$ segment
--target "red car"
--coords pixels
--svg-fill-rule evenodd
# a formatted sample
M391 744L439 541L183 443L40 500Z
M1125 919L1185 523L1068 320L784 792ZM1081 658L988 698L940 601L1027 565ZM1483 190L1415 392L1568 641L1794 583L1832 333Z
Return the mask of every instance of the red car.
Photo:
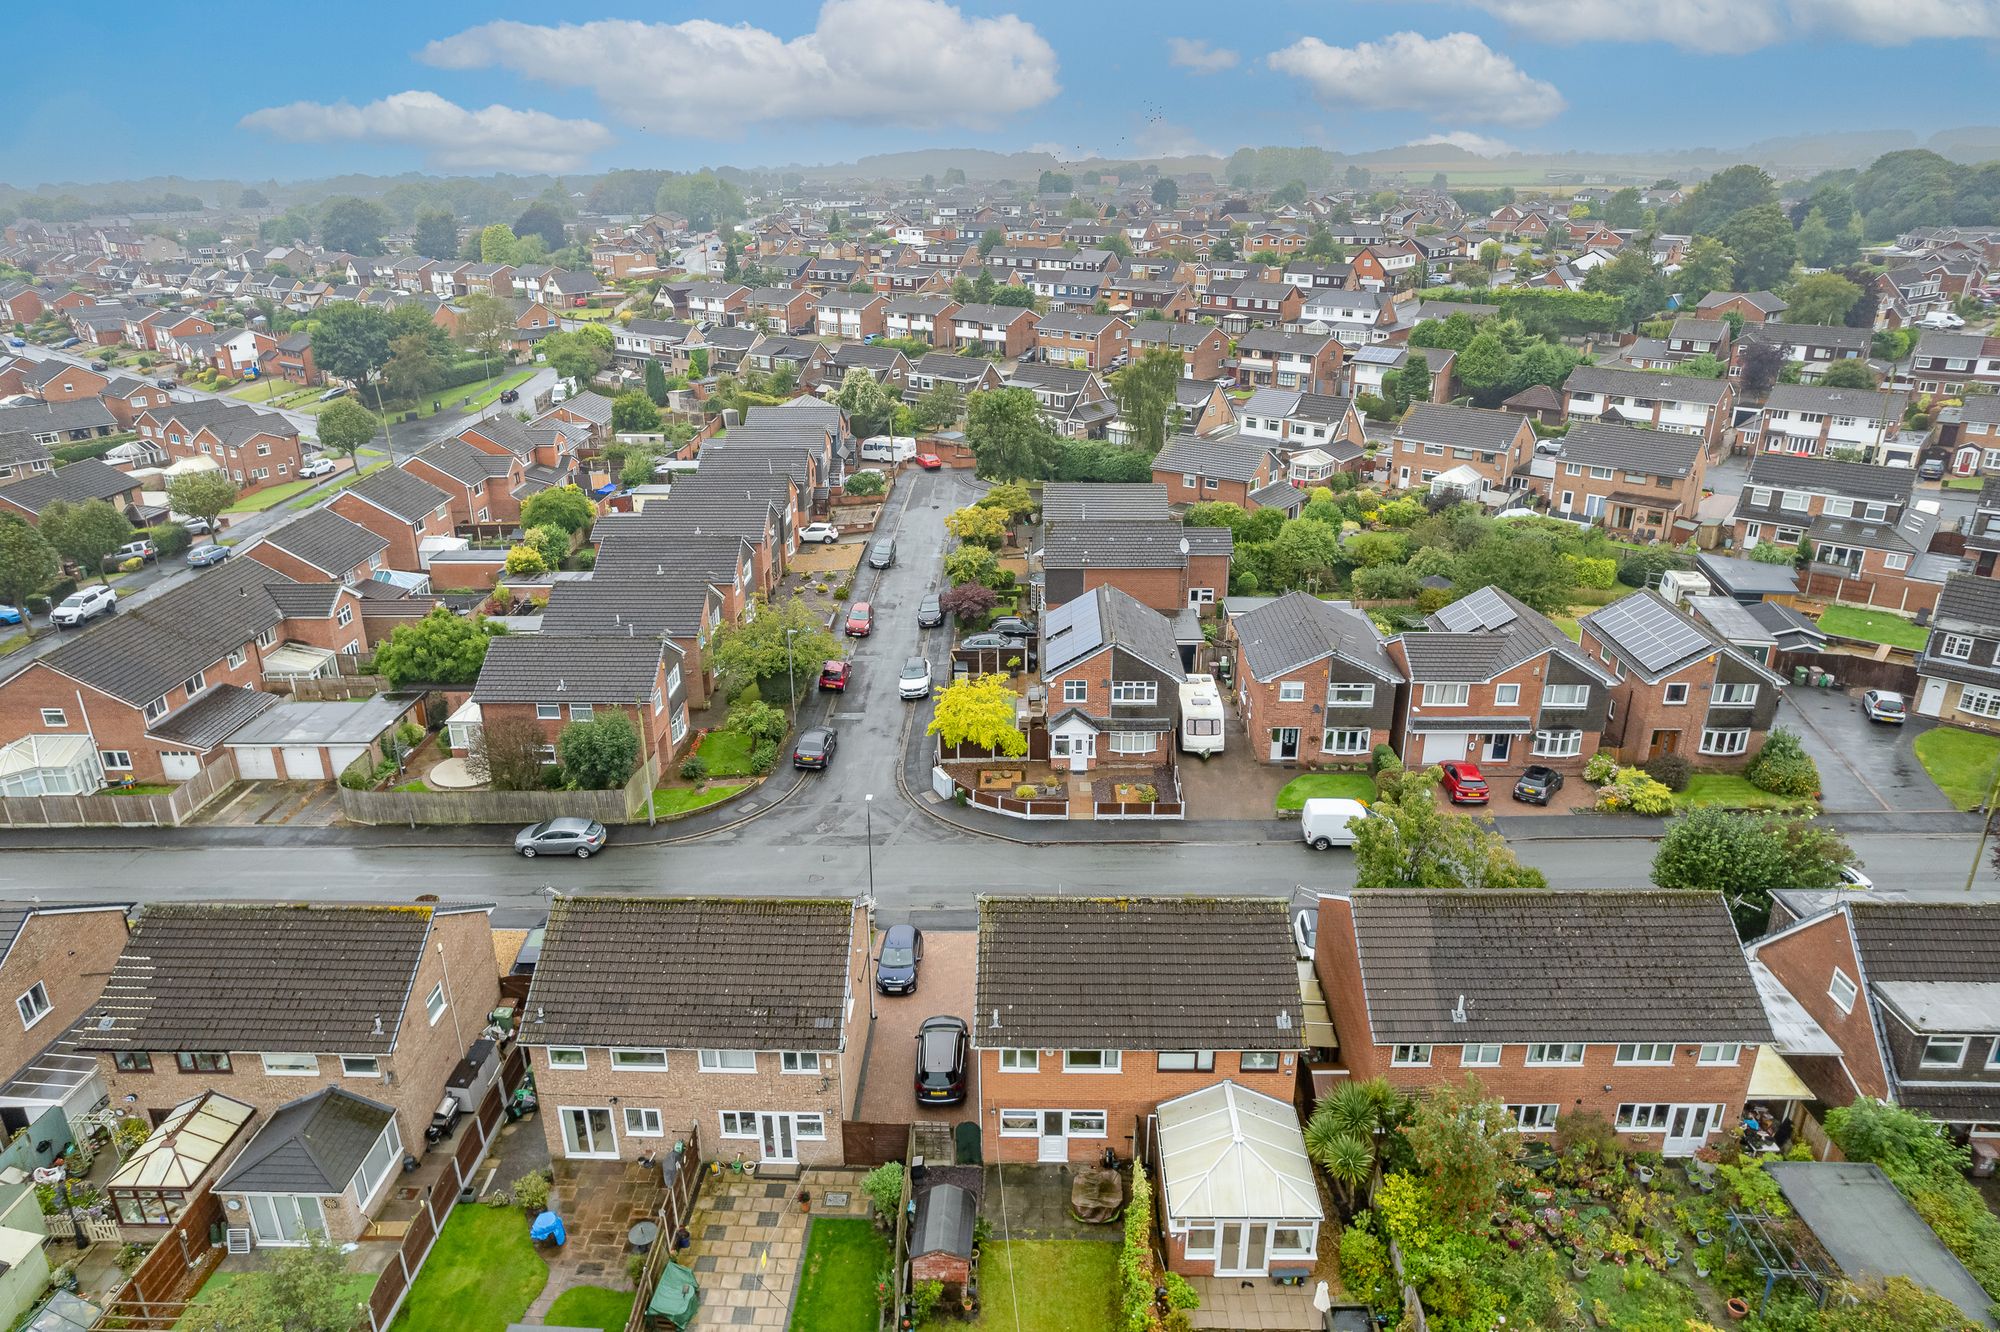
M818 682L818 689L845 692L850 678L851 663L844 660L826 660L823 665Z
M872 609L869 603L857 602L851 607L845 626L845 634L850 637L866 637L872 633Z
M1448 760L1440 765L1443 773L1442 788L1450 801L1455 804L1488 804L1490 792L1486 781L1476 764Z
M942 466L942 461L939 456L931 453L917 453L914 459L918 466L926 470L939 470Z

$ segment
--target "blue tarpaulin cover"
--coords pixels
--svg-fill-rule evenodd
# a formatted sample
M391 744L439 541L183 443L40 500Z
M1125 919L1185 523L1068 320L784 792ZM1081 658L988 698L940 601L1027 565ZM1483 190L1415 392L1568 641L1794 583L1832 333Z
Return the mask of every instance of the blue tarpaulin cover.
M531 1239L535 1241L544 1241L553 1239L559 1246L566 1242L566 1232L563 1222L554 1212L544 1210L531 1225Z

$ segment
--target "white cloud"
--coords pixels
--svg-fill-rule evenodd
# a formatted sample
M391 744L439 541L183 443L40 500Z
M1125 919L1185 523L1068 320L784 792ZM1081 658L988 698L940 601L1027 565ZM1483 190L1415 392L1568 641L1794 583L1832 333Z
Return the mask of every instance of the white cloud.
M1148 120L1131 135L1131 154L1142 158L1154 157L1225 156L1227 152L1202 137L1193 129L1161 118Z
M547 26L497 20L431 43L419 54L433 65L457 70L500 66L548 83L591 89L617 117L649 131L713 135L723 128L757 122L835 118L933 128L948 125L988 128L1053 98L1059 90L1056 53L1033 25L1015 15L971 19L945 0L825 0L813 31L789 39L747 24L729 26L700 18L672 24L616 19Z
M1783 26L1779 0L1655 0L1645 5L1626 0L1464 0L1542 41L1563 44L1598 41L1617 42L1664 42L1687 49L1711 53L1743 52L1781 40ZM1817 6L1825 0L1805 0Z
M1230 49L1212 47L1206 40L1178 37L1168 38L1169 60L1172 65L1203 75L1216 73L1235 67L1240 59L1238 52Z
M1271 69L1303 79L1323 102L1381 110L1418 112L1438 120L1481 121L1513 125L1536 125L1548 121L1565 108L1564 98L1552 84L1529 76L1508 57L1492 50L1476 35L1459 31L1434 39L1407 31L1350 47L1337 47L1309 36L1267 57Z
M1793 0L1793 13L1802 35L1834 40L1855 40L1875 45L1894 46L1931 38L1989 38L2000 35L2000 0Z
M1518 152L1515 146L1498 138L1478 134L1468 131L1454 131L1426 136L1412 141L1412 145L1450 145L1479 156L1492 158Z
M368 142L414 146L421 150L429 167L453 171L507 170L526 173L572 171L585 165L591 155L614 141L610 130L589 119L564 119L544 112L493 105L477 110L462 107L432 92L411 90L360 106L345 102L329 104L304 101L255 111L242 118L240 124L292 142Z

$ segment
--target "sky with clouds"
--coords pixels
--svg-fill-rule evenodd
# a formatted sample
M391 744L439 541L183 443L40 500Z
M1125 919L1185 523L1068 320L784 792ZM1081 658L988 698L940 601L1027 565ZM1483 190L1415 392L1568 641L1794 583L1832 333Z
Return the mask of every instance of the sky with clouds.
M1231 25L1229 7L1173 0L1132 5L928 0L768 0L740 22L672 3L619 11L557 3L347 0L338 6L263 6L241 21L189 22L183 7L56 5L26 7L9 21L16 50L77 53L89 76L65 59L15 62L0 179L16 185L168 175L301 178L348 172L542 172L826 162L915 147L1039 148L1068 158L1223 153L1244 145L1311 144L1350 152L1434 139L1481 152L1730 146L1766 137L1834 130L1937 129L1994 122L1987 94L2000 37L2000 0L1267 0Z

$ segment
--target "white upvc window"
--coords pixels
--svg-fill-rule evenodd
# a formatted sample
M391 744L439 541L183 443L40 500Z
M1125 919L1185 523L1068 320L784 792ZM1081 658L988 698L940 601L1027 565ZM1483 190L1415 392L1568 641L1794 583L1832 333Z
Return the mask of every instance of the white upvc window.
M1496 706L1518 706L1521 686L1517 683L1507 682L1494 685L1494 702Z
M1001 1109L1000 1114L1000 1136L1005 1137L1038 1137L1040 1130L1040 1112L1032 1109Z
M572 703L569 707L571 721L591 721L594 717L594 705L586 703L580 704Z
M1585 1047L1583 1043L1536 1043L1528 1045L1525 1062L1529 1066L1578 1066L1583 1063Z
M1674 1062L1675 1045L1668 1043L1624 1043L1617 1046L1614 1062L1621 1065L1668 1066Z
M810 1075L820 1073L820 1053L811 1051L782 1051L780 1055L781 1072L788 1074Z
M1974 641L1970 636L1947 633L1942 635L1937 654L1944 657L1962 660L1969 659Z
M1428 683L1424 685L1423 704L1428 707L1459 707L1466 706L1469 700L1469 683Z
M1287 680L1279 682L1278 701L1282 703L1295 703L1304 701L1305 693L1305 686L1303 682Z
M1088 682L1084 680L1065 680L1063 684L1063 702L1069 704L1081 704L1087 702L1088 694Z
M1393 1046L1391 1062L1392 1066L1405 1067L1426 1067L1430 1065L1432 1056L1432 1046L1428 1044L1398 1044Z
M1371 749L1372 732L1365 728L1333 728L1325 730L1322 737L1322 752L1340 755L1356 755L1368 753Z
M53 1008L43 982L38 981L17 998L17 1008L25 1029L31 1028L48 1015Z
M1989 718L2000 717L2000 691L1967 685L1962 687L1957 705L1958 711Z
M435 1025L443 1016L447 1008L447 1003L442 982L438 982L428 994L425 1001L426 1013L430 1024Z
M1280 1057L1277 1051L1242 1051L1239 1056L1239 1070L1243 1072L1261 1072L1276 1071L1280 1065Z
M1705 1043L1699 1046L1697 1064L1708 1066L1734 1066L1740 1061L1741 1045L1737 1043L1728 1043Z
M585 1049L580 1047L548 1047L546 1053L550 1067L554 1069L583 1069L587 1067L587 1055Z
M1461 1067L1496 1067L1500 1064L1503 1047L1500 1043L1480 1043L1461 1045Z
M1614 1126L1620 1131L1646 1131L1666 1128L1673 1106L1665 1103L1626 1103L1619 1106Z
M1157 702L1158 682L1150 681L1112 681L1111 686L1111 700L1113 704L1151 704Z
M823 1140L825 1136L824 1118L820 1113L795 1113L793 1120L795 1137L804 1140Z
M1757 684L1745 682L1719 682L1714 686L1711 696L1711 703L1715 705L1752 705L1756 700L1759 688Z
M1828 988L1828 995L1844 1013L1850 1013L1857 997L1858 991L1856 984L1842 969L1836 966L1833 971Z
M1190 1050L1186 1051L1163 1051L1158 1053L1156 1066L1158 1071L1212 1071L1214 1066L1214 1050Z
M1519 1130L1524 1133L1542 1133L1554 1131L1559 1107L1557 1103L1531 1103L1527 1104L1509 1104L1506 1108L1513 1115Z
M738 1111L721 1111L719 1117L722 1136L728 1138L755 1138L759 1136L759 1117L757 1112L737 1110Z
M49 727L66 727L68 724L65 710L58 708L42 708L40 712L42 725Z
M1093 1110L1085 1111L1071 1110L1066 1113L1065 1129L1067 1137L1105 1137L1108 1131L1108 1115L1105 1111Z
M1063 1071L1068 1072L1095 1073L1117 1073L1121 1066L1121 1051L1097 1049L1093 1050L1064 1050L1063 1055Z
M381 1076L380 1059L374 1056L341 1056L341 1074L346 1077L372 1078Z
M311 1053L267 1053L260 1054L264 1074L275 1076L296 1077L317 1076L319 1069L318 1055Z
M1921 1056L1920 1067L1930 1069L1957 1069L1962 1067L1970 1038L1963 1036L1934 1036L1928 1038Z
M1703 755L1734 756L1747 752L1750 731L1745 728L1705 728L1702 734L1699 750Z
M1375 686L1371 683L1336 683L1329 686L1327 698L1327 707L1369 707L1374 703Z
M1576 729L1536 731L1531 752L1537 757L1575 757L1581 754L1583 731Z
M625 1106L623 1112L625 1133L635 1137L664 1137L661 1113L656 1107Z
M756 1073L756 1056L753 1050L702 1049L698 1053L698 1064L701 1072L714 1072L752 1074Z
M108 771L130 771L133 767L130 751L124 750L102 750L100 754L101 765Z
M613 1048L610 1052L611 1067L619 1070L666 1071L668 1064L667 1050L663 1049L641 1048Z
M561 705L554 703L537 703L536 708L536 716L538 720L559 720L561 716Z
M1037 1072L1039 1067L1039 1050L1030 1048L1003 1048L998 1051L998 1067L1001 1072Z

